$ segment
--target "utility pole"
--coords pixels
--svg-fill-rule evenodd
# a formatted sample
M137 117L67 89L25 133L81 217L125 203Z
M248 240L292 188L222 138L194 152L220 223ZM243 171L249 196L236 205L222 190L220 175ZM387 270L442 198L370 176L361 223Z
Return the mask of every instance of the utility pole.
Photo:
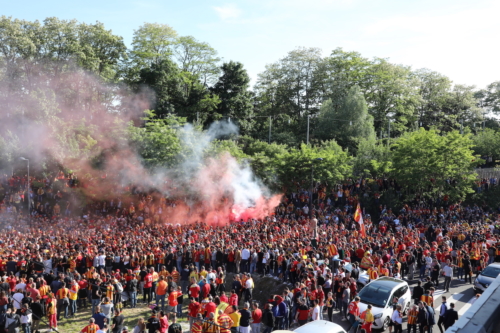
M272 116L269 116L269 135L268 142L270 145L271 141L271 132L272 120Z
M307 118L307 145L309 145L309 134L310 122L309 124L310 120L310 115L308 115Z
M390 142L391 134L390 134L391 132L390 123L391 123L389 118L388 123L388 146L390 146Z

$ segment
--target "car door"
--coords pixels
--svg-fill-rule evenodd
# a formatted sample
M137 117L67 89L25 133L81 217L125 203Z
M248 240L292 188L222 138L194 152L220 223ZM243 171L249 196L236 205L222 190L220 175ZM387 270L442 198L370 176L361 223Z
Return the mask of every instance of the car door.
M400 287L394 292L391 300L391 305L392 303L392 299L394 299L394 297L397 297L398 299L398 304L401 305L402 309L402 312L404 312L406 308L406 306L409 301L406 294L408 290L408 286L406 285L401 287Z

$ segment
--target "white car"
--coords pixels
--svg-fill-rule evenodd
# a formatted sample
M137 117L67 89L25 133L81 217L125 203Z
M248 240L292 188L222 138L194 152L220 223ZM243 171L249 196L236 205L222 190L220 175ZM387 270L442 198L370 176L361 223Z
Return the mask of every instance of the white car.
M317 320L308 323L295 329L294 332L297 333L347 333L340 325L324 320Z
M359 275L357 281L357 287L358 291L360 290L368 283L369 279L368 272L363 269L358 267L359 273ZM345 270L349 272L349 273L352 271L353 267L351 263L348 263L343 266Z
M393 302L394 297L398 297L398 304L401 305L403 314L407 309L408 311L411 301L411 294L409 286L405 281L389 277L382 277L367 284L359 293L360 301L358 305L361 313L366 310L369 303L372 307L371 310L375 320L372 327L375 329L387 329L393 312Z

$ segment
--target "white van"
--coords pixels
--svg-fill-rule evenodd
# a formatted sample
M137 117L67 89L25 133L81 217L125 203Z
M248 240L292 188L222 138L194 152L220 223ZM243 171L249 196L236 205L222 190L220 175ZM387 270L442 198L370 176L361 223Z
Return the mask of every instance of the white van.
M294 332L297 333L347 333L340 325L324 320L316 320L318 321L313 321L306 324L295 329Z

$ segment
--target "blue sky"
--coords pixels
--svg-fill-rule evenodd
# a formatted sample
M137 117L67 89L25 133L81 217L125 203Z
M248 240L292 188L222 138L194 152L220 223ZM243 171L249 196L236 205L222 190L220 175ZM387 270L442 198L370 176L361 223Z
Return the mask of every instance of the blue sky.
M274 62L283 57L291 50L300 46L321 48L325 56L338 47L359 52L368 58L377 57L388 58L393 62L411 66L415 68L429 68L449 76L455 83L475 85L481 88L494 81L500 80L500 45L498 38L500 31L500 1L488 0L269 0L241 0L237 1L201 0L174 1L168 0L89 0L85 1L39 0L10 1L0 0L0 14L30 20L41 20L50 16L87 22L102 21L107 28L124 37L126 44L130 44L134 30L145 22L155 22L169 24L181 35L190 35L213 46L226 61L233 60L242 62L254 81L267 64Z

